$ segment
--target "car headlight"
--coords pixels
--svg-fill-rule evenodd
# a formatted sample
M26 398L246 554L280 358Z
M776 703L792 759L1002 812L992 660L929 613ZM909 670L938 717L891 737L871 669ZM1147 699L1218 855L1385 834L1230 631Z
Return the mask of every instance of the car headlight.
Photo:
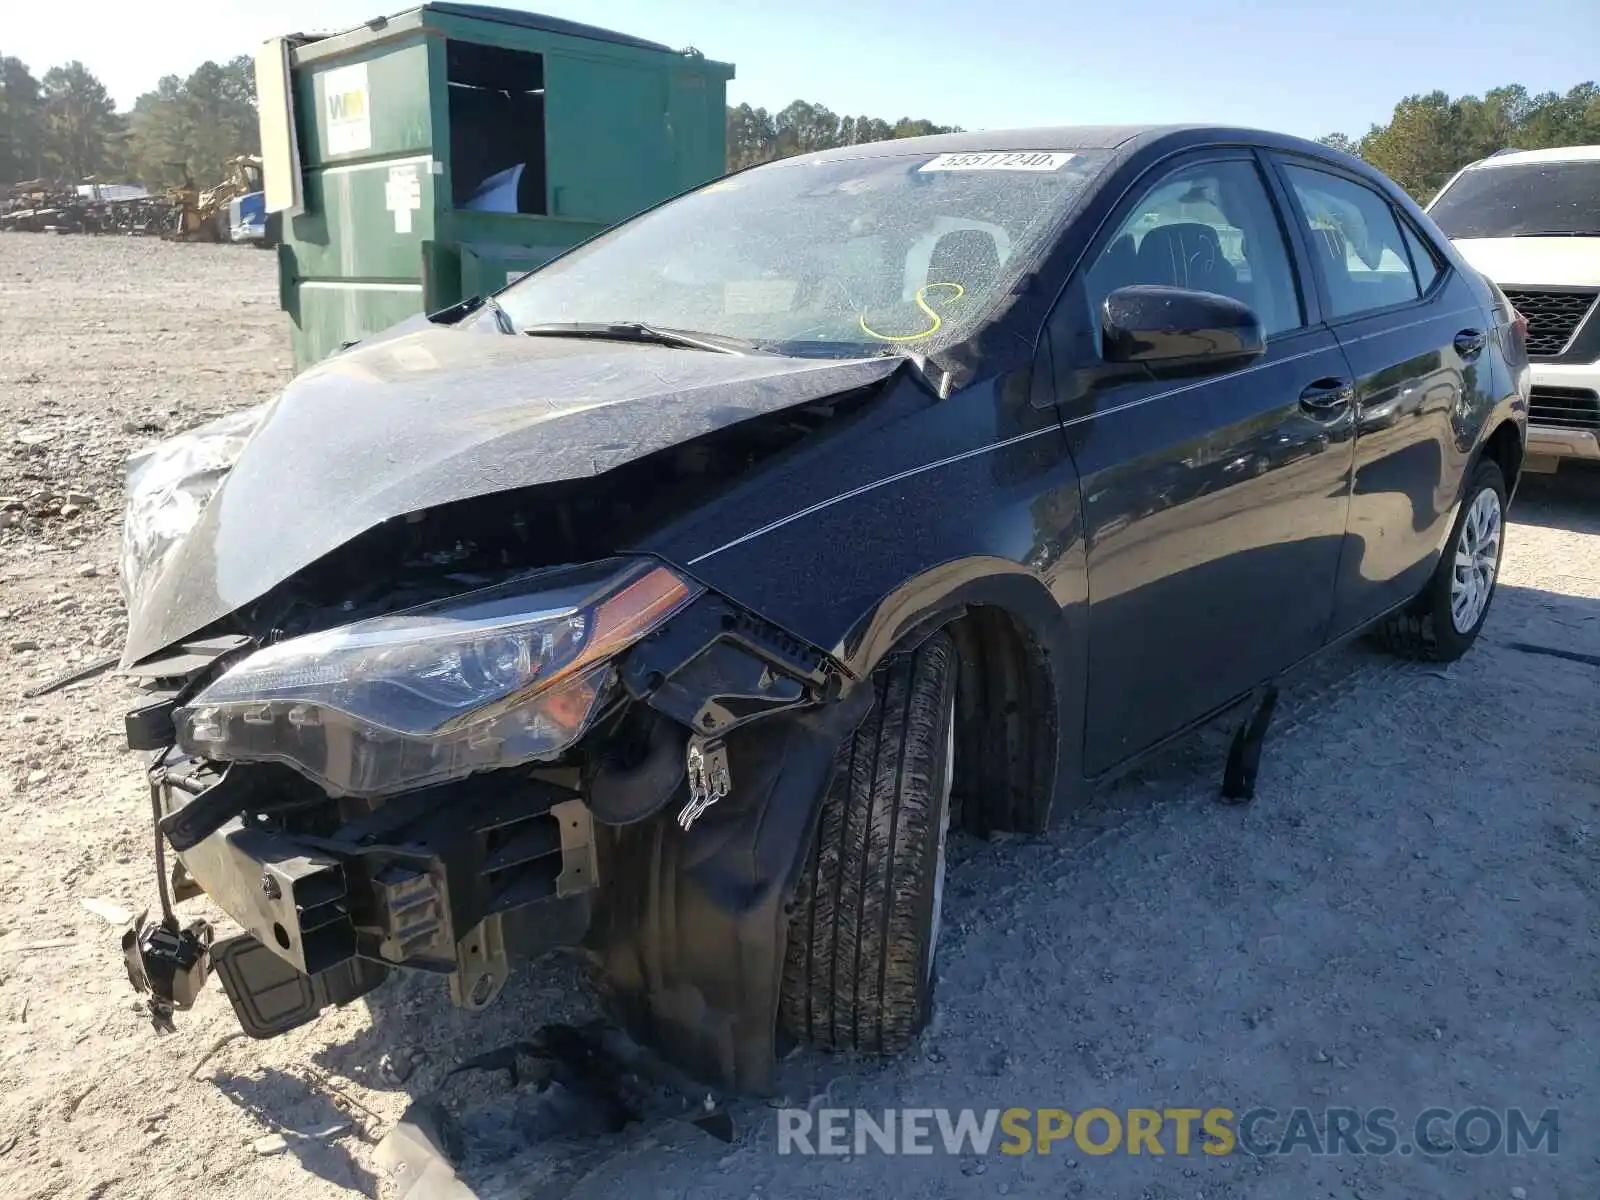
M563 568L398 613L279 642L256 652L231 668L175 714L178 744L189 753L220 760L284 762L317 781L335 795L375 796L445 782L476 772L554 757L582 735L616 681L611 659L692 601L703 589L662 565L634 560L611 560L581 567Z

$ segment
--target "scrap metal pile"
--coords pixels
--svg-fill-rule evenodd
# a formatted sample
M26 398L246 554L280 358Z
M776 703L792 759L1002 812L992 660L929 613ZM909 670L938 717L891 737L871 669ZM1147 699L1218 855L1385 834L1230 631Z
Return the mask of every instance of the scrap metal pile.
M260 156L237 156L228 162L228 177L208 189L197 188L183 163L168 164L178 182L158 195L134 186L89 181L78 185L38 179L13 184L0 189L0 231L141 235L188 241L219 241L242 240L234 230L231 201L262 190Z
M0 196L0 231L158 235L172 226L172 204L165 198L146 194L122 195L122 189L94 186L83 188L40 180L33 180L8 186Z

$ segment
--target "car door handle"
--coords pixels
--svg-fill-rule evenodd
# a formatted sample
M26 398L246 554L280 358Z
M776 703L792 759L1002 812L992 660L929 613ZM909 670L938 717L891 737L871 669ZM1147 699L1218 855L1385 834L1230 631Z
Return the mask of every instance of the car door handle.
M1485 334L1481 330L1467 329L1456 333L1453 345L1462 358L1467 359L1475 357L1484 349L1486 342Z
M1353 401L1353 388L1349 380L1330 377L1317 380L1308 385L1300 394L1299 401L1302 408L1314 414L1323 415L1334 413L1348 406Z

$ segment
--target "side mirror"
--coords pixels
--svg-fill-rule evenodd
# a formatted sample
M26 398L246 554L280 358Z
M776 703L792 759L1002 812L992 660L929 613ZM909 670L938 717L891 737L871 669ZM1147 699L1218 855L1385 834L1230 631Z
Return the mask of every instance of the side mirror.
M1208 373L1241 367L1265 352L1265 337L1259 317L1248 305L1220 294L1160 285L1133 285L1114 290L1104 301L1101 314L1103 357L1107 362L1144 365L1159 373Z

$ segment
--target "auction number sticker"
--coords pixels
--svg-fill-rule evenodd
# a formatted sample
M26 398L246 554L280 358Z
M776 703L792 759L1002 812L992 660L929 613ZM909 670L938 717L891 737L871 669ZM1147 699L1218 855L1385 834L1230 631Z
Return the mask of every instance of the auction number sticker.
M1049 172L1058 170L1075 157L1072 153L1045 151L996 151L941 154L918 169L922 172L953 171L1014 171Z

